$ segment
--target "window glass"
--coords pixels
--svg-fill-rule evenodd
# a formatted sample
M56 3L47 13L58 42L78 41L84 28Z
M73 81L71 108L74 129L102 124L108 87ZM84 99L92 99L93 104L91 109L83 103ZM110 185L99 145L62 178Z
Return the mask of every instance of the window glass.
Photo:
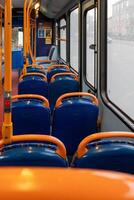
M70 63L73 68L77 71L78 71L78 8L76 9L71 12L70 19Z
M19 48L23 48L23 35L22 28L16 28L18 27L14 28L13 27L12 34L12 48L14 49Z
M94 47L95 43L95 9L92 9L87 12L86 21L86 75L87 81L93 85L94 87L94 51L95 45Z
M133 12L134 8L134 4L132 0L108 0L108 12L107 21L108 25L107 36L107 93L110 100L121 109L129 116L133 119L134 119L134 54L133 56L134 48L134 25L133 27L134 21ZM125 1L124 6L121 6L123 1L124 3Z
M66 28L62 29L60 29L60 39L61 37L60 46L60 56L62 59L66 61Z
M66 26L66 20L65 19L61 19L60 22L60 27Z
M65 19L61 19L60 22L60 56L65 62L66 60L66 23Z

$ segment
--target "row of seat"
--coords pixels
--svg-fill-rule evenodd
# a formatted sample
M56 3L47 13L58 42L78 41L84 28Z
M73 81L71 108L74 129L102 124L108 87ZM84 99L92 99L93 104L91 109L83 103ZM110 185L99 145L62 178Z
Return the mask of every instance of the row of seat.
M13 97L13 114L14 134L17 134L12 139L12 144L4 146L3 148L1 143L2 151L0 157L0 165L7 166L32 166L67 167L69 166L67 158L67 154L70 156L74 155L73 159L71 163L71 167L85 168L106 169L131 173L134 173L133 166L134 149L133 142L134 134L130 133L104 133L92 134L97 132L97 122L99 109L98 108L98 100L94 95L86 93L68 93L60 96L56 103L51 124L51 118L49 104L48 100L42 96L29 94L25 94ZM34 79L34 73L33 71L30 78ZM45 74L41 73L45 80ZM35 134L39 135L29 135L29 133ZM24 133L27 135L18 135ZM58 90L61 86L60 82ZM52 132L50 130L52 124ZM51 134L51 136L45 134Z
M134 173L134 133L116 132L109 132L107 133L101 133L93 134L87 137L80 143L71 163L71 167L80 168L85 168L100 169L111 170L130 173ZM4 147L0 144L1 149L0 160L0 166L34 166L65 167L69 166L66 154L66 150L64 144L59 140L51 136L43 135L45 136L37 135L28 135L26 136L13 136L12 140L12 144L8 145Z
M45 97L37 95L19 95L13 97L12 111L12 115L14 135L31 133L36 134L50 134L60 139L65 145L67 149L68 154L71 155L75 152L78 145L81 140L89 134L97 132L97 123L99 110L98 106L98 102L97 98L93 95L88 93L83 93L77 92L79 93L68 93L63 95L57 100L53 114L52 123L51 122L51 116L50 112L49 103ZM52 132L51 130L52 127Z
M34 67L34 65L29 67L28 69L28 73L24 75L21 75L19 84L18 89L18 93L21 94L36 94L41 95L45 97L49 100L50 104L51 111L53 111L56 101L62 94L70 92L74 92L79 91L79 84L77 75L69 71L69 67L65 65L54 65L48 68L48 72L44 71L44 67L38 66ZM46 74L46 72L47 73L47 77ZM49 83L48 81L49 79Z

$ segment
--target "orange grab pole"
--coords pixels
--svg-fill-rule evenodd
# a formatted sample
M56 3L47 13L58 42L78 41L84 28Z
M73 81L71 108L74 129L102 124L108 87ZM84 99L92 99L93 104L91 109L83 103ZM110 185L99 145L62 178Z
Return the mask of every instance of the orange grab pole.
M86 96L92 99L92 101L97 107L98 105L98 100L94 95L90 93L79 92L75 92L73 93L68 93L64 94L58 98L57 102L56 103L56 108L60 106L62 104L62 100L65 98L77 96Z
M24 31L23 38L24 51L23 55L24 59L23 71L24 75L26 73L27 59L27 0L25 0L24 3L24 11L23 9L24 15L23 19L24 23L23 21L23 27Z
M11 139L13 132L11 114L11 102L12 84L12 0L5 0L5 38L4 44L5 46L5 73L4 90L4 119L2 127L2 136L5 143L9 143L11 140Z
M32 59L32 62L34 62L34 58L31 47L30 42L30 16L32 9L36 2L35 0L34 4L33 1L34 0L30 0L29 5L28 3L27 14L27 36L28 40L27 47L27 53L30 52L30 55ZM33 4L32 6L32 2Z
M27 60L28 54L29 36L29 13L30 5L32 4L32 0L30 0L29 4L27 0L25 0L24 3L24 12L23 10L24 14L24 20L23 18L24 23L23 28L24 26L24 52L23 57L24 55L24 61L23 72L25 75L26 71L26 67L28 63L28 58Z
M43 105L48 108L49 108L49 102L44 96L31 94L25 94L21 95L16 95L12 97L12 99L13 101L17 99L37 99L43 101Z
M87 148L87 144L93 142L93 141L102 139L111 138L121 137L126 138L133 138L134 140L134 133L128 132L101 132L103 133L99 133L93 134L88 136L84 139L82 141L79 145L77 151L77 157L79 158L86 154L88 150Z
M33 0L30 0L27 8L27 36L26 34L27 38L27 42L28 40L27 45L27 53L28 55L29 48L30 44L29 46L30 42L30 15L29 11L32 4Z
M0 6L0 95L2 92L2 9Z

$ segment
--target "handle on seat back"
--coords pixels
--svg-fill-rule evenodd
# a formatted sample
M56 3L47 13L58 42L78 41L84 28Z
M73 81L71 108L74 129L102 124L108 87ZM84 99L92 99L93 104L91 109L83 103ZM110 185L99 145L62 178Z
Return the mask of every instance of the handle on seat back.
M87 147L88 144L96 140L111 138L121 137L128 138L133 138L134 140L134 133L128 132L101 132L103 133L98 133L87 136L86 138L82 140L78 147L77 152L77 157L80 158L86 154L88 150Z
M22 74L19 79L19 81L23 80L24 77L29 76L39 76L43 78L43 80L47 82L47 76L41 73L37 73L39 72L35 73L36 72L33 73Z
M79 92L76 92L72 93L67 93L59 97L56 103L56 107L55 105L56 109L58 107L62 104L62 100L65 98L77 96L86 96L92 98L92 103L94 103L97 107L98 105L98 100L94 95L90 93Z
M78 81L79 79L77 75L71 72L61 72L63 73L58 73L53 75L50 82L53 82L54 81L56 77L61 76L70 76L74 77L74 79Z
M34 67L38 69L44 70L46 68L44 66L36 64L30 64L32 65L28 65L27 68L29 67L34 68Z
M35 135L29 134L27 135L22 135L12 136L11 141L11 143L20 142L28 142L32 141L39 142L49 142L56 145L57 147L56 153L63 158L66 159L66 149L63 143L58 139L54 137L47 135ZM0 146L1 148L4 144L3 140L1 140L0 142Z
M21 99L37 99L42 101L44 106L48 108L49 108L49 102L48 101L44 96L31 94L24 94L20 95L16 95L12 97L12 100Z
M65 68L68 70L70 70L70 67L68 65L60 64L54 64L56 65L52 65L48 67L48 71L51 71L52 69L64 67Z

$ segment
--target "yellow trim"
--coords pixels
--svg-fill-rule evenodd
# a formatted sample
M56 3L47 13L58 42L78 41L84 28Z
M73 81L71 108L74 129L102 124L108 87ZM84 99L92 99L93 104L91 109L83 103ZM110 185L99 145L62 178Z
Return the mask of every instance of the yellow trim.
M0 94L2 94L2 9L0 6Z
M12 41L11 43L12 39L12 0L5 0L5 27L4 46L5 44L4 48L6 49L5 54L5 74L4 89L5 93L9 99L12 91ZM13 133L13 130L11 116L11 110L7 112L4 111L4 120L2 128L2 136L5 144L11 142L11 138Z

